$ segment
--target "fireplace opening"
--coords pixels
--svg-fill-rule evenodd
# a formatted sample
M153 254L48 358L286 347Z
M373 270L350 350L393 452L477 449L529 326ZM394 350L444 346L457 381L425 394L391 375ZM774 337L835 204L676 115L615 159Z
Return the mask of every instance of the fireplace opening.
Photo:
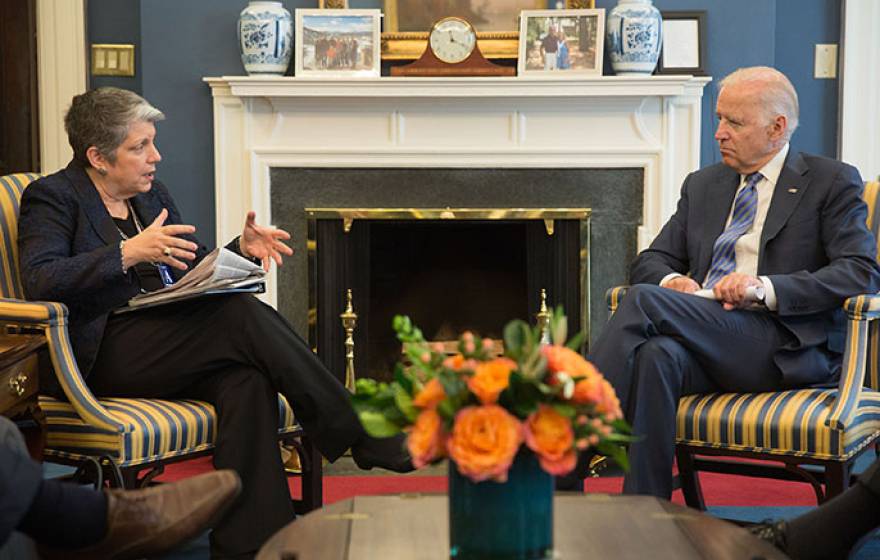
M483 337L502 340L504 324L516 318L533 323L541 305L541 290L547 293L547 305L565 307L571 334L588 327L589 319L590 209L575 209L324 209L305 209L309 218L310 282L315 320L309 333L322 360L350 386L353 375L389 381L401 356L401 346L392 329L394 315L408 315L430 341L451 342L467 329ZM350 313L346 308L348 290L352 293ZM348 328L342 323L342 314L348 317Z
M525 222L489 221L467 221L453 222L426 220L425 221L379 222L372 224L369 239L369 317L368 360L364 374L384 376L400 358L400 345L391 328L394 315L408 315L421 329L426 339L433 341L450 341L466 330L494 339L501 339L503 326L511 319L528 317L529 301L528 282L527 228Z

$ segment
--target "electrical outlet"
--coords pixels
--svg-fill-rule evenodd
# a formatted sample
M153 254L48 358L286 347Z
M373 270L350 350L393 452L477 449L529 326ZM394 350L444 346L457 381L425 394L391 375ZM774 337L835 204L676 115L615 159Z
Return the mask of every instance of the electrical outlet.
M837 77L837 62L838 44L815 44L815 51L814 78L819 79L833 79Z

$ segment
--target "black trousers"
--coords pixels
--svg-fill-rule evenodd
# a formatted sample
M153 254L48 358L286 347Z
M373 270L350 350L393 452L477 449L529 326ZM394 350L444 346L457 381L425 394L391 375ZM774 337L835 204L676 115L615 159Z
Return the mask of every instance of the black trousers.
M214 467L235 469L243 481L243 492L238 502L211 534L212 555L220 557L253 554L268 537L292 520L294 515L276 437L278 421L277 392L288 398L298 420L326 458L334 460L364 435L350 404L348 392L313 353L281 315L251 295L237 294L209 297L112 316L106 328L97 359L86 381L94 393L101 397L197 398L215 405L218 421Z
M30 458L22 436L15 424L4 417L0 416L0 545L4 544L12 532L25 516L39 489L42 478L42 468Z
M636 285L631 288L592 349L590 358L615 388L625 415L636 435L642 438L629 449L630 470L624 481L624 493L656 495L667 499L671 496L676 412L679 398L684 395L717 391L734 392L774 391L782 388L782 373L774 362L774 355L781 346L793 340L793 335L769 313L749 310L725 311L720 303L652 285Z

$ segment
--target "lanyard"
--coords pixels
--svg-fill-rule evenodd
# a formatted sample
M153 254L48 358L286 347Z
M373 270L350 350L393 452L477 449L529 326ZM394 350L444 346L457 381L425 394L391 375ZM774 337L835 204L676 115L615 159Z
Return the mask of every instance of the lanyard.
M174 280L170 268L167 264L159 262L152 262L151 264L157 268L159 275L164 286L167 287L173 284ZM144 229L139 220L137 215L132 206L129 200L125 200L131 216L139 235ZM124 240L128 240L129 236L117 226L116 226L119 233Z

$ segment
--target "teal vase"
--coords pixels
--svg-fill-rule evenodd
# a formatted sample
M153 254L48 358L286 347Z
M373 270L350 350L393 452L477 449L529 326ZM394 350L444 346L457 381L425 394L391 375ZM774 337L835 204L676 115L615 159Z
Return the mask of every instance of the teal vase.
M450 557L458 560L529 560L551 558L553 545L553 477L541 468L536 455L524 450L519 452L509 471L507 483L488 481L476 483L460 474L454 462L449 461L449 501Z

